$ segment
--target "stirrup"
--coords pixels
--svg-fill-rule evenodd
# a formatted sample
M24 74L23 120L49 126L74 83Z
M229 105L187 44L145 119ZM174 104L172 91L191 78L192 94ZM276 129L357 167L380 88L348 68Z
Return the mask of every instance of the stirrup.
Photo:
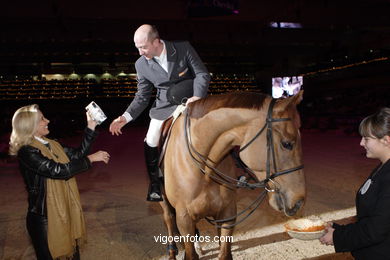
M147 201L155 202L162 201L163 201L161 194L160 196L157 192L153 192L149 194L148 193Z
M162 197L160 195L155 192L154 191L151 195L150 193L150 198L155 199L159 199Z

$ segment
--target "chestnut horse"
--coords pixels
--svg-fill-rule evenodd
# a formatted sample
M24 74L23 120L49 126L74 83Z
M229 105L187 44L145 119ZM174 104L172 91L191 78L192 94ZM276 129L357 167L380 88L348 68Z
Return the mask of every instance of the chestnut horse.
M204 217L217 225L219 236L231 236L238 216L236 190L240 188L262 189L264 196L268 193L269 203L275 210L284 212L287 216L292 216L303 206L306 192L302 161L300 131L300 119L296 106L302 100L303 90L295 96L284 99L276 100L267 95L256 93L233 93L211 96L189 104L181 116L174 122L167 142L163 164L165 194L164 201L160 203L164 212L164 220L168 229L168 235L173 237L176 226L182 236L196 236L196 223ZM220 242L219 259L231 259L231 241ZM189 241L184 241L185 251L185 259L198 259L194 244ZM236 166L239 161L248 176L238 179ZM170 259L175 259L176 244L170 242L169 249ZM232 151L236 151L238 162L230 156ZM257 205L261 202L259 198Z

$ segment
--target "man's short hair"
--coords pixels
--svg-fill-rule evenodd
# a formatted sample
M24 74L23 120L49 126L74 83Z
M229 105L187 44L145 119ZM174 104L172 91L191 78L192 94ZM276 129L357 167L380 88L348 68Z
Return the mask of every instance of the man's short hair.
M149 31L147 36L149 41L152 41L157 38L159 39L160 38L159 35L157 28L155 25L151 25L151 27L150 31Z

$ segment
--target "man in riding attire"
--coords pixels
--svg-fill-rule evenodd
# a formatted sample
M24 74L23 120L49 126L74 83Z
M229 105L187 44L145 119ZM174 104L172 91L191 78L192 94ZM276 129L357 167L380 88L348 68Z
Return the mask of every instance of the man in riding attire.
M174 102L173 94L169 94L173 89L177 89L176 93L190 90L186 104L197 100L207 95L210 78L209 73L196 52L188 42L176 42L162 41L159 37L158 31L154 26L145 24L139 27L134 34L134 43L141 56L135 64L137 75L137 92L133 100L124 113L113 121L110 126L110 132L114 135L118 135L122 133L121 128L129 122L137 118L148 105L153 91L153 87L157 89L156 99L149 113L151 119L145 140L144 147L146 164L150 182L147 198L148 201L162 201L158 165L159 158L158 145L162 125L165 119L169 118L177 107L177 102Z

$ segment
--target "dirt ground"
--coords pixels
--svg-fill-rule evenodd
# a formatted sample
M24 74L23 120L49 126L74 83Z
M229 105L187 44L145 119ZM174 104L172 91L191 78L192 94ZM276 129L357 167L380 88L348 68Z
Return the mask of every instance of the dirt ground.
M113 137L103 128L94 146L94 150L103 149L109 151L112 159L108 165L101 163L95 164L92 170L77 176L88 231L88 244L80 251L83 260L166 259L166 246L155 242L154 236L165 235L166 231L163 222L161 209L158 204L146 202L147 178L143 160L143 140L146 130L142 127L126 127L122 136ZM302 133L304 160L307 185L307 201L299 216L318 216L327 221L346 218L355 214L354 203L355 192L377 162L373 160L366 159L363 150L359 145L360 138L356 136L349 136L337 130L322 132L305 130ZM348 254L334 254L334 247L321 245L318 240L304 241L290 238L284 231L283 224L289 219L270 208L267 203L263 203L252 216L235 229L232 249L234 259L351 259ZM25 226L25 217L27 205L23 181L17 170L17 164L13 160L0 163L0 258L9 260L14 259L35 259L33 249L29 241ZM218 252L218 243L202 243L203 251L201 259L216 259ZM239 209L242 209L257 197L258 191L239 191ZM216 230L203 219L198 226L202 235L216 236ZM66 144L77 144L80 137L63 140ZM183 258L183 250L180 250L179 259Z

